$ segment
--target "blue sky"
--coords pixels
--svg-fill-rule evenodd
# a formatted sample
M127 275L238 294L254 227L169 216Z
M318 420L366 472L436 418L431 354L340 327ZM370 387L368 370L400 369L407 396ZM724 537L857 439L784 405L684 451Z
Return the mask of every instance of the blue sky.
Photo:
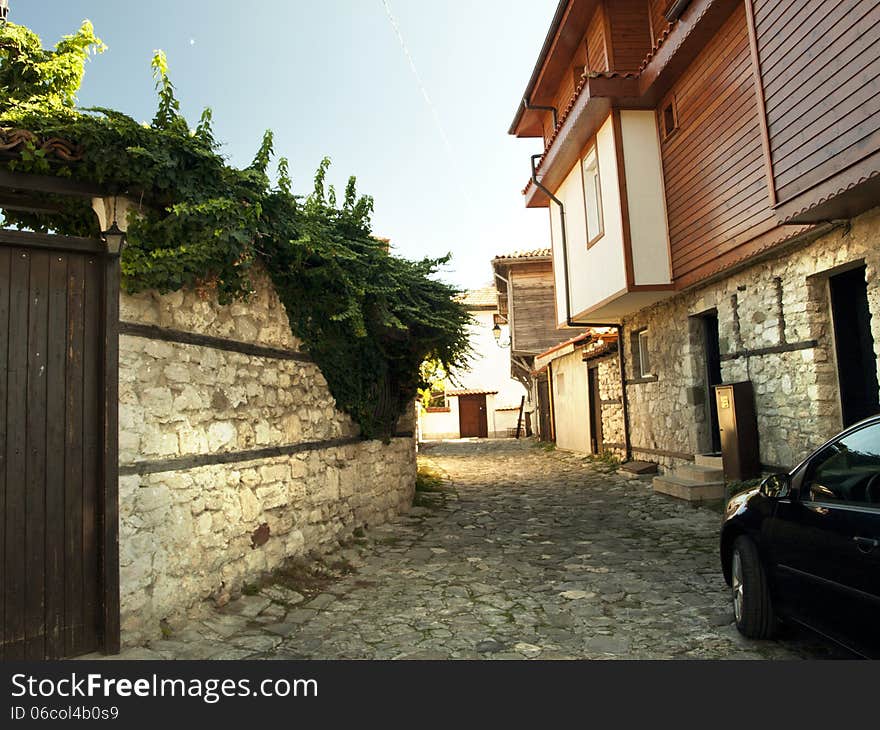
M396 253L412 258L453 253L453 262L443 277L464 288L491 282L491 256L511 250L550 245L546 210L524 210L520 190L528 179L529 155L541 150L538 140L517 140L506 133L557 4L556 0L387 0L437 115L429 108L381 0L250 0L11 0L10 20L35 29L49 47L88 17L109 49L89 63L79 104L115 107L145 121L153 118L155 97L149 64L154 49L164 49L185 115L193 126L205 105L214 109L215 131L233 165L249 164L266 128L275 130L276 152L289 158L297 192L309 192L314 171L324 154L332 158L331 179L341 189L350 173L357 175L360 192L375 196L374 233L391 238Z

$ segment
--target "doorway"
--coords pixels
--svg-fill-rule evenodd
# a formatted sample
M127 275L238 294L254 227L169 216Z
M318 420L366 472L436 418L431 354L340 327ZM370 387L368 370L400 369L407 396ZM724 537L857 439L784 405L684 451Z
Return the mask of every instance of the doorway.
M867 297L866 266L862 266L830 277L829 286L843 426L846 427L880 411L878 395L877 365L870 325L871 318Z
M553 439L551 420L551 410L549 388L549 380L546 373L539 376L537 380L537 396L539 436L542 441L552 441Z
M722 383L718 313L714 310L699 316L702 330L702 339L704 358L704 383L706 411L708 417L711 448L712 453L720 453L721 445L717 406L713 387Z
M464 438L473 437L479 437L484 438L488 437L488 428L486 398L486 394L459 396L459 415L460 437Z
M598 372L598 367L590 367L588 372L589 417L591 453L596 454L601 453L603 444L602 417L602 410Z

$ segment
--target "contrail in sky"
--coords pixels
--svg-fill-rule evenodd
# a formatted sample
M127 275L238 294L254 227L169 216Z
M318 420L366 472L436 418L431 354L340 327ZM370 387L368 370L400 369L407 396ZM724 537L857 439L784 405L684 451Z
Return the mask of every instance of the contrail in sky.
M398 39L403 52L415 77L420 90L428 107L431 112L438 130L447 149L451 157L453 154L453 149L436 108L419 73L396 19L391 8L389 0L382 0L383 5L387 16Z

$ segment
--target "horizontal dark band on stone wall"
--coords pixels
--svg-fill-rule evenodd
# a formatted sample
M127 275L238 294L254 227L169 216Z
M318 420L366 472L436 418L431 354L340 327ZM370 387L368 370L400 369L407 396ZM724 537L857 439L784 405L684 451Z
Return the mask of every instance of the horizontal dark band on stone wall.
M726 361L746 357L761 356L771 354L777 354L791 352L808 349L813 349L819 346L817 340L802 341L804 342L789 343L749 350L742 350L731 353L721 355L719 360Z
M364 441L358 437L342 438L238 451L207 454L197 454L167 459L136 462L128 465L119 465L119 475L143 475L171 471L179 471L208 466L266 459L312 451L357 444Z
M659 449L655 449L644 447L631 446L630 450L634 452L687 460L694 461L694 455L682 452L670 451ZM625 449L625 444L613 442L603 442L603 446L608 448Z
M253 344L225 338L137 323L123 321L118 324L120 334L144 338L212 348L225 351L260 357L307 362L313 362L308 354L285 349Z
M638 378L635 378L626 380L626 386L647 383L651 383L658 382L658 375L651 375Z

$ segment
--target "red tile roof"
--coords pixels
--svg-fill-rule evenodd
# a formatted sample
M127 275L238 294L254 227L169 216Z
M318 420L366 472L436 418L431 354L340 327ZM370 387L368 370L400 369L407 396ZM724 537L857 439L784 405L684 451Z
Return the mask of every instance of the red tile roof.
M539 354L538 358L544 357L569 345L575 345L591 338L593 334L591 330L589 330L556 345Z
M459 390L446 391L446 396L457 396L480 395L498 394L498 390L478 389L463 389Z

